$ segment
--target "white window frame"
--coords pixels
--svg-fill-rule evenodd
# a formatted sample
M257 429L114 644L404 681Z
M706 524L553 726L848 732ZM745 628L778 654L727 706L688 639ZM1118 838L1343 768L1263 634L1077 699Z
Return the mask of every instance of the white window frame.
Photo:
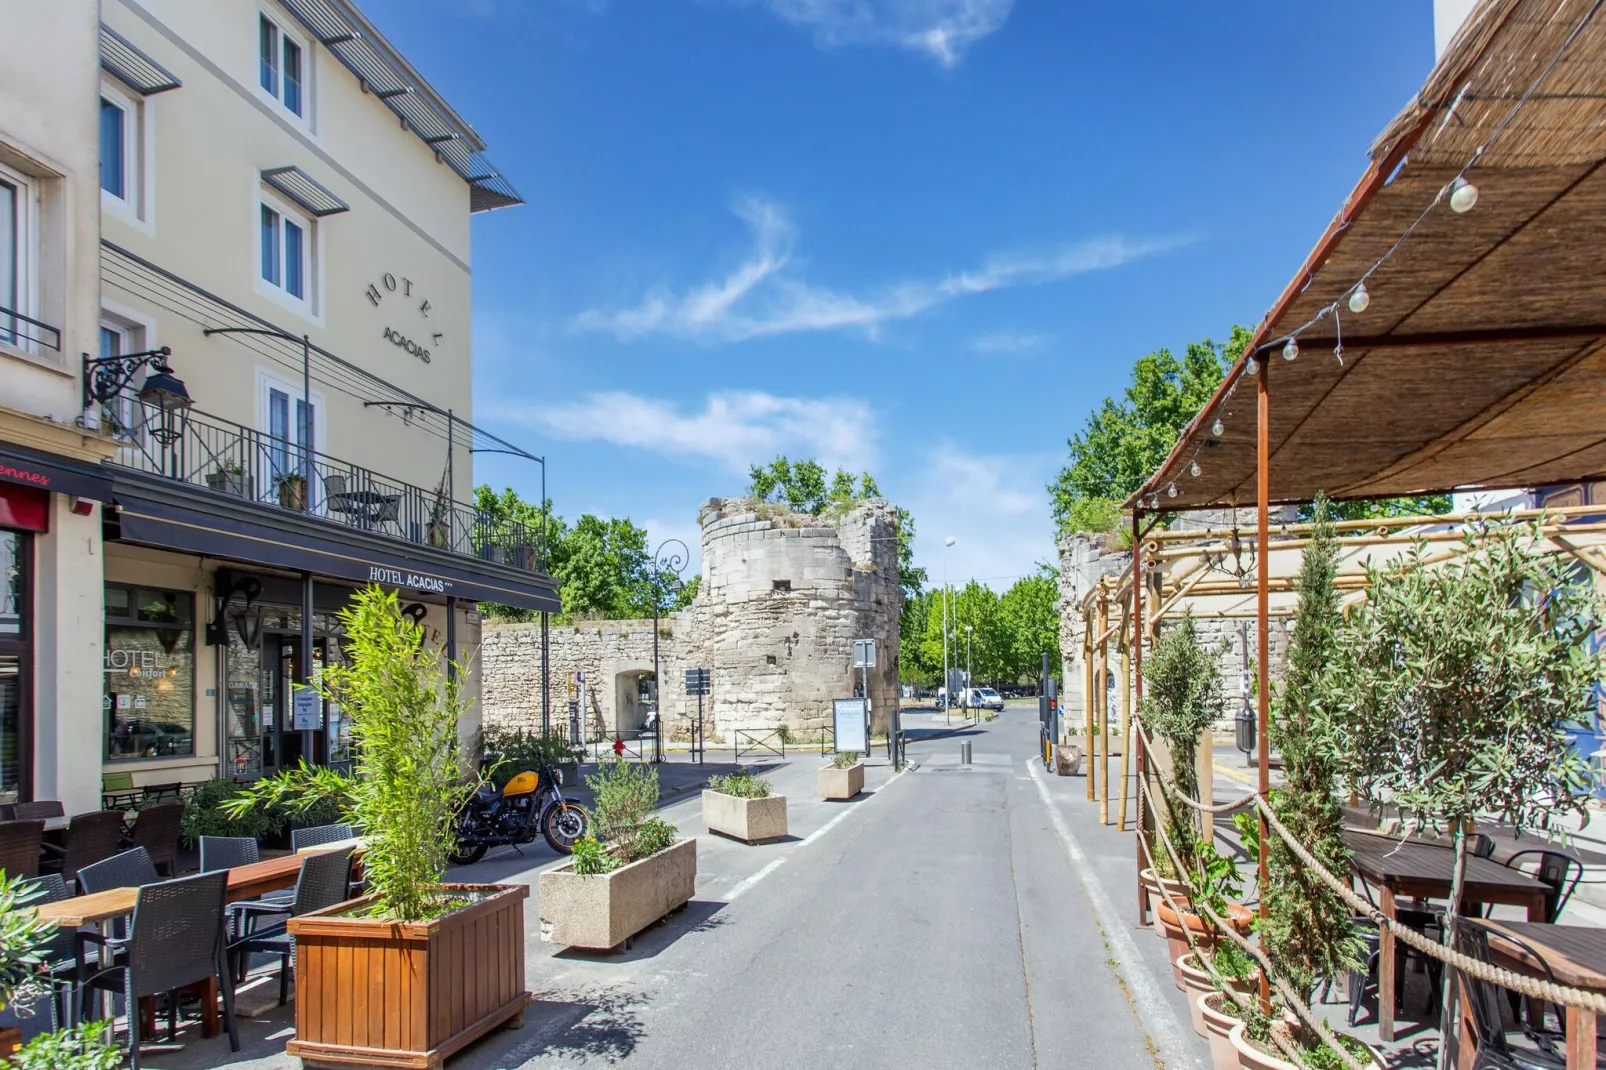
M251 272L255 290L279 304L321 325L323 273L322 229L317 219L260 185L252 206L252 255ZM286 267L283 252L283 222L286 218L303 229L302 297L297 297L285 288ZM279 231L280 281L276 284L264 278L262 271L263 238L262 211L264 207L278 214L282 223Z
M252 20L252 72L251 85L260 98L273 104L277 114L310 132L316 128L313 119L315 96L313 90L313 41L294 27L291 21L262 4L255 8L256 18ZM298 114L284 103L283 54L286 39L299 47L301 54L301 110ZM261 29L264 19L277 30L275 53L276 65L276 89L271 91L261 85Z
M122 109L124 116L124 196L120 197L102 188L101 201L103 211L147 234L154 234L154 137L152 100L129 91L113 80L102 76L100 96Z
M16 221L16 307L10 310L18 314L38 319L41 305L40 251L40 180L0 162L0 180L16 188L19 195L20 207ZM31 355L39 354L44 346L19 334L9 340L4 334L11 329L8 325L0 325L0 348ZM4 307L10 295L0 294L0 307ZM32 331L31 325L23 325L25 330Z
M259 367L257 371L256 408L256 424L266 446L272 439L271 394L275 391L285 394L289 401L289 429L293 435L296 425L295 405L305 397L301 384L276 373ZM312 453L317 454L328 454L326 396L314 389L310 395L313 408L312 432L313 436ZM267 500L273 500L277 490L271 485L271 458L264 457L261 465L262 477L270 485L257 488L257 494ZM323 489L315 471L313 485L310 489L312 508L316 510L322 507ZM292 447L299 445L292 436L290 443Z
M98 327L100 331L111 330L120 334L120 354L152 350L158 346L156 320L116 301L103 301ZM131 399L124 399L121 403L114 405L97 404L99 408L110 410L125 430L121 433L113 432L111 436L126 444L125 449L139 450L147 447L148 414ZM136 376L136 380L128 385L127 391L137 391L143 376ZM99 414L93 406L86 414L86 422ZM98 331L96 357L103 356L98 347L99 337Z

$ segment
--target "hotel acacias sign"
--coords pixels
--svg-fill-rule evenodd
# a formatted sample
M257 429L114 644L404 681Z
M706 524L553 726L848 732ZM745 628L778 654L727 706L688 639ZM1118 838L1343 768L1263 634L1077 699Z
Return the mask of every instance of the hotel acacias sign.
M425 363L430 363L432 350L440 345L444 337L443 333L434 330L429 318L432 307L429 299L415 295L413 280L387 272L366 287L364 294L373 306L395 314L397 318L383 326L382 338Z

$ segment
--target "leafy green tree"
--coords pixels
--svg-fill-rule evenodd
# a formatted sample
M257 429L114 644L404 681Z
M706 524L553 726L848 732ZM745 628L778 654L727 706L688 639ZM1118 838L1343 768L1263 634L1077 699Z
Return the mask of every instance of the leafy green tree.
M1327 503L1328 517L1334 521L1340 521L1443 514L1453 509L1453 497L1446 494L1376 500L1362 500ZM1315 518L1315 505L1307 505L1299 510L1299 521L1312 522Z
M1337 765L1332 700L1343 692L1330 676L1341 613L1336 585L1339 551L1326 498L1320 496L1312 505L1314 530L1304 550L1298 581L1299 599L1291 633L1286 670L1269 736L1284 762L1284 786L1273 795L1272 803L1280 821L1331 873L1345 874L1350 853L1342 837L1343 813L1335 784ZM1279 836L1270 837L1268 862L1272 879L1264 890L1269 915L1261 934L1299 989L1307 990L1318 977L1341 977L1357 967L1364 955L1348 906L1292 853Z
M1186 609L1181 619L1162 634L1142 668L1146 687L1140 708L1143 724L1167 742L1171 757L1173 783L1184 796L1199 798L1196 761L1199 736L1220 718L1223 706L1214 651L1207 651L1200 643L1194 618ZM1162 792L1162 800L1167 809L1166 832L1186 870L1192 871L1199 843L1191 812ZM1167 853L1157 848L1154 856L1158 866Z
M925 639L931 616L934 612L940 617L939 592L927 590L916 590L912 595L906 593L900 612L900 650L899 659L900 677L903 682L933 685L941 678L941 654L934 662L928 657Z
M856 483L853 474L839 467L827 480L826 470L813 457L793 462L783 454L767 465L750 466L748 494L760 501L779 501L795 512L819 515L832 505L849 505L856 501L880 496L879 488L870 473L861 473Z
M1061 660L1058 604L1059 596L1057 578L1050 566L1042 565L1038 573L1018 579L1000 598L1000 612L1008 639L1009 651L1002 679L1011 682L1035 679L1040 675L1042 654L1049 653L1051 670L1056 677L1061 673Z
M1165 348L1141 357L1133 367L1132 380L1120 399L1109 398L1088 418L1083 430L1068 440L1070 461L1049 487L1054 517L1063 532L1094 520L1101 525L1091 530L1108 530L1110 507L1128 497L1159 467L1184 428L1216 390L1226 370L1248 344L1252 332L1235 325L1225 346L1207 340L1189 344L1180 360Z

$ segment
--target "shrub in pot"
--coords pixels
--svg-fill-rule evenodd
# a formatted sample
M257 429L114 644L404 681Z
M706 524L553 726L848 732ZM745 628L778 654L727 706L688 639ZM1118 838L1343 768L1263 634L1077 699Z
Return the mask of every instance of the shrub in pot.
M851 799L863 790L864 778L864 768L862 756L855 752L839 752L833 756L832 762L819 771L817 784L820 797L826 800L840 800Z
M1244 1019L1230 1030L1228 1038L1238 1058L1238 1066L1245 1070L1349 1070L1339 1053L1305 1029L1290 1015L1274 1022L1252 1006ZM1364 1065L1384 1066L1382 1061L1371 1047L1356 1038L1342 1034L1335 1034L1336 1040ZM1297 1050L1303 1066L1291 1061L1274 1038L1273 1034Z
M491 785L500 790L518 773L534 768L543 759L562 772L566 784L577 783L578 766L585 756L585 748L569 743L564 733L554 730L544 733L484 724L479 731L478 749L481 753L494 752L502 756L501 762L487 773Z
M321 1067L434 1066L497 1026L518 1023L531 997L524 984L523 899L529 895L527 885L443 885L449 851L455 846L457 813L478 783L469 775L457 732L465 704L459 686L465 671L446 673L440 654L424 645L418 625L400 614L397 595L371 586L341 613L349 665L327 665L315 686L327 700L340 702L350 720L356 763L353 776L306 766L263 781L227 805L240 809L296 793L306 801L341 798L342 816L366 840L363 864L371 894L345 904L290 919L289 930L297 939L296 1034L286 1053ZM379 990L394 995L384 1015L372 1015L362 997Z
M784 837L788 834L786 798L772 794L772 787L766 778L752 776L744 769L732 774L710 778L709 786L702 794L703 820L710 831L750 843Z
M1228 988L1242 996L1250 996L1258 987L1259 968L1252 958L1231 941L1222 941L1210 955L1210 964ZM1201 1036L1208 1036L1198 996L1217 992L1216 979L1199 963L1197 954L1189 952L1173 962L1183 979L1183 990L1187 994L1194 1030Z
M1231 997L1219 991L1198 994L1195 998L1196 1008L1205 1028L1205 1034L1209 1042L1214 1070L1239 1070L1240 1065L1237 1051L1230 1039L1231 1030L1243 1023L1245 1013Z
M1189 902L1179 914L1163 899L1156 909L1156 918L1170 947L1175 982L1180 989L1185 986L1178 962L1190 949L1184 928L1193 934L1195 944L1207 951L1214 950L1223 939L1215 923L1202 909L1197 911L1186 909L1194 904L1204 904L1240 933L1248 933L1252 914L1239 903L1230 901L1239 895L1241 886L1235 862L1217 851L1213 843L1204 843L1194 847L1194 869L1188 873Z
M660 795L657 774L649 765L626 762L618 756L586 779L596 796L591 816L594 834L577 842L571 862L540 874L539 893L542 941L603 950L625 945L637 933L688 902L696 889L696 839L681 840L672 824L651 815Z
M1217 651L1208 651L1201 645L1191 613L1186 611L1180 621L1157 640L1152 656L1144 662L1145 693L1140 707L1143 724L1166 742L1172 759L1171 780L1177 792L1190 798L1198 799L1197 762L1198 738L1221 717L1223 705L1216 663ZM1199 840L1196 813L1174 799L1168 790L1158 794L1167 833L1185 870L1193 867L1195 845ZM1153 853L1157 859L1164 851L1157 843Z

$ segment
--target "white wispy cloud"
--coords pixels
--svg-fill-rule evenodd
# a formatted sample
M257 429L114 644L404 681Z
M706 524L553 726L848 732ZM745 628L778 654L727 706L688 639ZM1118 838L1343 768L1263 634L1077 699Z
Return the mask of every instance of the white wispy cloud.
M900 503L909 507L916 522L915 563L926 568L932 586L941 585L945 567L949 583L959 587L973 577L1002 592L1017 578L1035 572L1038 563L1057 561L1048 496L1043 486L1056 461L1048 456L974 453L948 441L939 441L923 461L923 473ZM953 536L956 544L945 551L943 539Z
M1000 29L1011 12L1014 0L767 0L767 6L781 19L812 32L818 44L828 47L847 45L883 45L899 47L925 55L947 69L956 65L970 46Z
M873 470L877 459L875 418L867 404L857 399L783 397L759 391L711 393L699 410L687 411L672 401L622 392L595 393L577 401L555 405L505 405L491 409L495 417L526 423L559 438L580 441L597 441L637 448L682 459L710 461L727 470L745 474L750 464L766 462L781 453L815 457L827 467L841 466L854 470Z
M1081 274L1111 269L1188 242L1187 238L1135 240L1116 235L1088 239L1048 252L994 254L976 268L930 280L903 281L862 297L806 282L793 271L797 230L779 204L753 196L738 201L733 210L746 225L753 239L753 250L728 274L681 292L662 285L649 292L638 304L620 309L591 309L577 316L571 326L581 332L608 332L625 341L659 333L709 341L732 342L788 333L857 329L874 338L886 323L908 319L958 299L1007 288L1050 283Z
M971 341L971 349L981 355L1019 355L1039 351L1048 340L1041 334L1002 331L980 336Z

